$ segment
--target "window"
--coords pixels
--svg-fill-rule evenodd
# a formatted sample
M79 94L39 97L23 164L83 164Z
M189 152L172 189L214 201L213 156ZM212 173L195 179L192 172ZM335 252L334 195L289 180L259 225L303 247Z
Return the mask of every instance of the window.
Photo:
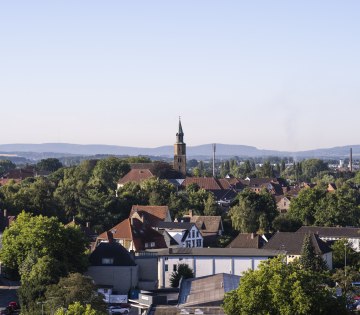
M197 247L201 247L202 246L201 243L201 239L197 239L196 242Z
M153 247L155 247L155 242L151 242L150 246Z
M186 247L191 247L191 241L186 241Z
M195 238L195 232L196 231L192 230L192 238Z
M173 271L176 272L177 270L177 265L173 265Z
M165 264L165 272L169 271L168 270L168 264Z
M114 259L112 258L102 258L102 264L105 265L113 265L114 261Z
M192 240L192 247L195 247L195 240Z
M199 231L198 230L196 235L197 235L198 238L200 235Z

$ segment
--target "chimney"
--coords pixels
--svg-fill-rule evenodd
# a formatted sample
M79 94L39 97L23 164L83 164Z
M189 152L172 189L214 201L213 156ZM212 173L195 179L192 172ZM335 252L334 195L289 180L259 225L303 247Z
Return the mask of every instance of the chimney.
M7 209L4 209L3 212L4 217L7 218Z
M350 148L350 158L349 162L350 168L350 172L354 171L353 170L353 166L352 155L352 148Z
M86 227L89 228L90 228L90 222L88 220L86 223Z
M254 233L251 233L251 239L254 239Z
M193 215L193 210L189 210L189 216L192 217Z

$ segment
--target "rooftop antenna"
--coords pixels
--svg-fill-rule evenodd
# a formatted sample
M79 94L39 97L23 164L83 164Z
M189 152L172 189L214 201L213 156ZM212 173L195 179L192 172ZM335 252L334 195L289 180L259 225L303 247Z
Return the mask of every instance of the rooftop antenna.
M213 154L213 177L215 178L215 156L216 148L216 144L214 144L216 143L212 144Z

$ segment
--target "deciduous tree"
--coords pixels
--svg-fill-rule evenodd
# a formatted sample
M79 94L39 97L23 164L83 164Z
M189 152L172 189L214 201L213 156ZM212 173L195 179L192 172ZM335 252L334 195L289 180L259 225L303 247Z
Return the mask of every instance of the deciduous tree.
M262 262L257 270L252 270L245 272L241 278L239 287L235 290L231 291L225 295L224 306L225 314L232 315L288 315L292 314L303 315L334 315L347 314L345 306L333 296L331 291L325 287L323 278L319 274L307 270L297 263L286 264L283 257L279 257Z

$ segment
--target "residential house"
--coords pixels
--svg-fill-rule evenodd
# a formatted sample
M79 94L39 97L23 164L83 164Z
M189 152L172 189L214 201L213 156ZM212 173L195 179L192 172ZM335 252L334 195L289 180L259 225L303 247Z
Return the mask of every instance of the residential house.
M251 270L255 270L258 266L260 262L285 253L284 251L278 250L271 250L248 248L171 248L157 251L158 263L159 288L170 287L170 277L173 271L176 271L179 264L187 264L193 271L196 278L205 276L214 275L220 273L228 273L241 276L244 271Z
M130 163L131 170L123 177L119 179L117 187L118 189L123 186L127 183L131 182L140 184L143 181L148 179L153 178L167 179L176 186L180 184L179 183L182 174L173 169L173 166L165 162L159 161L149 163ZM177 180L175 179L180 178Z
M129 216L130 218L135 217L136 217L143 222L147 223L148 224L152 227L156 226L158 222L172 222L169 209L168 206L149 206L137 205L133 205Z
M289 196L285 196L281 195L283 196L275 196L276 203L278 211L281 213L285 213L289 210L291 201L291 197Z
M114 294L117 292L119 294L128 294L130 289L138 285L138 268L131 254L121 245L113 241L105 243L105 242L100 243L91 254L89 258L90 265L87 270L86 274L92 278L97 286L111 288Z
M225 206L229 206L236 196L238 192L236 190L227 180L220 180L213 177L186 177L184 181L181 182L180 188L184 189L190 185L195 184L201 189L211 192L214 196L219 205Z
M160 231L163 230L167 232L171 237L178 245L178 247L203 247L203 237L200 232L195 223L179 222L159 222L155 228Z
M221 216L207 216L193 215L193 211L191 209L188 214L179 220L186 222L195 223L201 234L204 240L204 247L212 246L216 246L218 238L222 235L224 230L222 221Z
M269 237L265 235L261 235L253 233L239 233L235 239L226 247L229 248L255 248L259 249L263 247L268 241Z
M131 182L136 183L140 183L145 180L155 177L155 176L150 169L144 168L146 169L132 169L123 177L118 181L117 185L117 189L118 189L122 187L127 183Z
M360 228L350 227L329 227L307 226L303 226L295 233L313 233L317 235L320 239L326 242L331 246L335 241L343 239L347 240L349 245L357 252L360 252Z
M2 179L12 179L16 181L20 181L25 179L26 178L31 177L35 177L36 173L35 169L36 168L28 166L30 167L21 168L17 168L9 170L7 173L2 176Z
M285 194L288 190L288 185L284 179L280 178L245 178L247 179L241 181L247 188L257 193L258 193L262 190L265 189L270 193L273 195L281 195Z
M287 262L291 262L295 259L300 257L305 237L308 233L294 232L276 232L270 239L262 248L269 250L282 250L286 252ZM311 242L314 248L316 255L321 256L327 265L329 269L332 269L332 252L329 246L323 241L314 233L310 233L311 238Z
M103 242L110 242L113 240L118 243L125 247L127 250L140 251L147 249L151 249L167 248L163 235L149 226L150 225L145 224L140 220L136 218L130 218L124 220L109 230L103 233L98 236L96 242L96 246Z

